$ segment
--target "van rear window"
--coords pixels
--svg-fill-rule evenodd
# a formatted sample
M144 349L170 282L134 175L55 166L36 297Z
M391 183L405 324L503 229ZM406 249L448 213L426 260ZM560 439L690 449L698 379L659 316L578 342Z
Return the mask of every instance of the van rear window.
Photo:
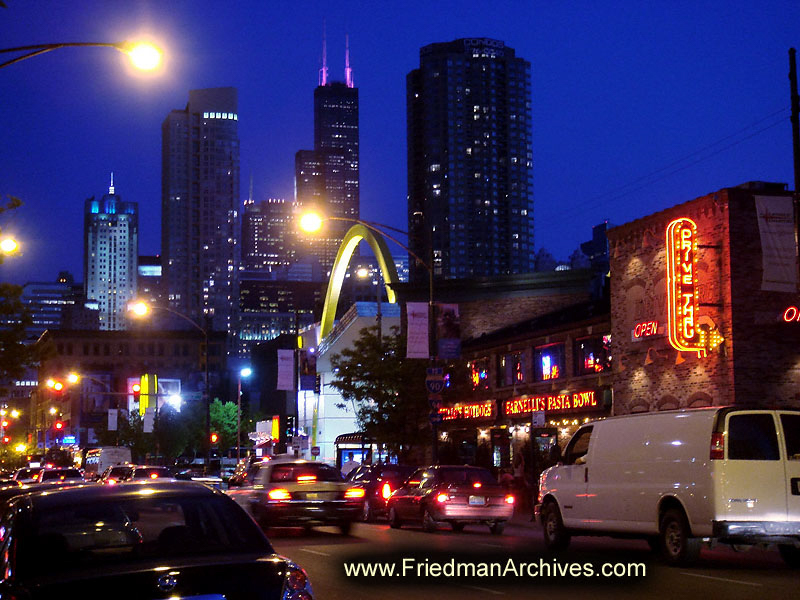
M777 435L773 418L771 414L739 414L730 416L728 423L728 460L779 460L779 453Z
M789 460L800 460L800 415L794 414L781 414L781 421L785 439L787 456Z

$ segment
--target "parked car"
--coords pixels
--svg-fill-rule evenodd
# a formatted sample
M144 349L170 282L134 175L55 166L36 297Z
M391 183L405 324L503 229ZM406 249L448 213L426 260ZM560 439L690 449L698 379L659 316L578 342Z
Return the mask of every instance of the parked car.
M39 483L62 482L67 481L84 482L85 480L82 472L78 468L58 467L54 467L52 468L45 468L40 471L36 477L36 481Z
M337 525L345 536L349 533L353 523L361 515L364 491L345 482L339 470L325 463L312 461L284 459L258 463L258 469L251 484L229 489L227 493L250 513L262 527L301 526L309 528L315 525Z
M427 533L435 531L442 522L449 523L454 531L462 531L466 524L481 523L488 525L492 534L502 534L506 522L513 516L514 496L507 493L488 470L480 467L439 465L419 469L399 488L393 492L387 501L389 523L392 528L398 528L408 522L419 522Z
M4 535L0 545L0 595L33 600L59 597L70 598L153 598L178 597L277 600L287 598L311 600L312 592L306 572L293 562L275 554L268 540L244 511L222 493L192 482L143 481L119 486L79 486L47 494L36 493L24 494L9 501L0 519Z
M618 535L643 537L671 564L689 563L699 556L702 543L716 541L734 544L777 544L782 557L790 566L800 566L800 410L772 410L737 407L715 407L626 415L586 424L577 430L565 448L561 463L541 473L537 511L542 520L545 544L552 549L566 549L573 535Z
M365 522L373 522L376 518L387 515L386 502L392 492L398 488L416 471L418 467L381 463L371 465L362 465L350 471L346 479L355 487L365 489L365 498L362 509L361 520Z

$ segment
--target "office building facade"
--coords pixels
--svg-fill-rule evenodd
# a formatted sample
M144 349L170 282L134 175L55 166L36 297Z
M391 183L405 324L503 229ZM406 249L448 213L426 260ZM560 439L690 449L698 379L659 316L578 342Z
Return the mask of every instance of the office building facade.
M189 91L189 100L185 109L171 111L162 125L162 263L166 301L170 308L188 317L206 329L233 333L235 329L238 293L237 278L239 259L239 226L240 156L238 132L237 92L234 87L195 90Z
M530 64L501 41L484 38L470 38L424 46L420 52L420 66L407 75L408 179L408 222L410 247L419 257L431 262L436 278L455 279L528 273L534 270L534 238L530 85ZM428 271L418 265L411 272L411 281L424 281Z
M242 219L242 269L251 272L273 272L282 267L287 267L294 262L296 255L297 206L295 202L280 198L271 198L264 201L257 202L250 200L245 202Z
M99 200L92 198L85 200L84 217L84 270L85 292L87 300L96 302L99 309L99 326L101 330L126 330L128 319L127 306L136 296L137 286L138 230L138 205L134 202L123 201L115 192L112 173L110 191Z

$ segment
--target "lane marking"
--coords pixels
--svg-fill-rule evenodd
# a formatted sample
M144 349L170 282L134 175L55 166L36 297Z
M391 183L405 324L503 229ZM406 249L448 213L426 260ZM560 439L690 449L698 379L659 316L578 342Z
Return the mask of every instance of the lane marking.
M743 581L734 579L718 577L692 573L682 572L679 574L695 577L719 581L723 581L756 587L763 587L763 584L752 582Z
M468 588L495 595L505 595L505 593L500 591L474 586L466 585L462 584L461 583L462 587Z
M331 554L305 548L299 548L300 551L322 556L331 556Z

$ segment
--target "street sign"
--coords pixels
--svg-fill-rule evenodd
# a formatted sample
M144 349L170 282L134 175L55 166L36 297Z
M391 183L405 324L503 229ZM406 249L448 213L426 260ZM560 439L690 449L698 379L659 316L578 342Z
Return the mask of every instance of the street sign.
M545 426L545 411L537 411L533 413L532 426L536 428L540 428Z
M436 395L428 396L429 406L433 412L438 412L442 405L442 401L441 396Z
M431 412L429 416L430 423L433 424L438 424L442 422L442 416L440 413L436 412Z
M439 367L433 367L427 369L425 382L427 390L429 394L440 394L444 388L444 379L443 368Z
M320 454L320 447L318 446L312 446L310 452L312 456L319 456Z

